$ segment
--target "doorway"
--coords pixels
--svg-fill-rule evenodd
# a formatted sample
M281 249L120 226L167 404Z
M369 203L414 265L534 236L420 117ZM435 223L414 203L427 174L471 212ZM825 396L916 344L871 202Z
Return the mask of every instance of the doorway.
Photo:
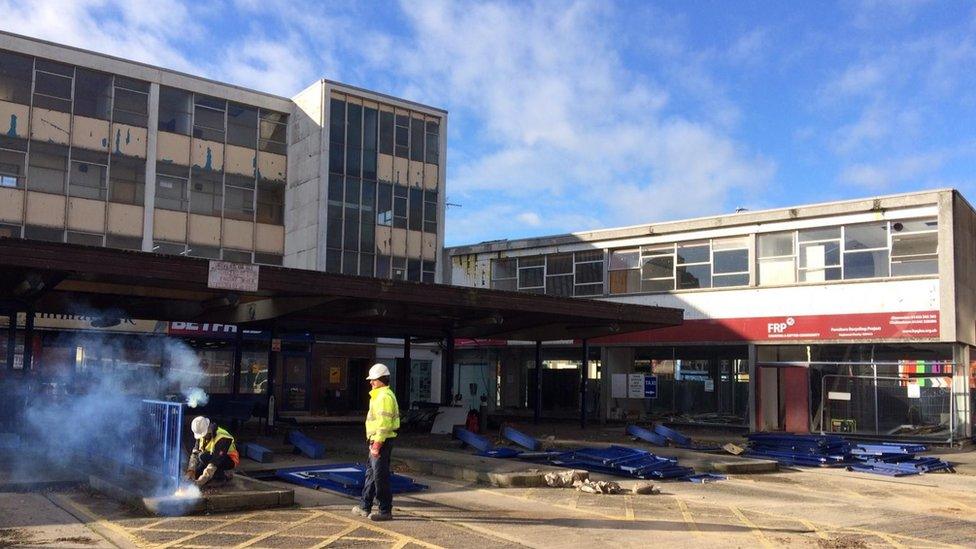
M758 431L784 431L792 433L810 433L810 407L809 398L810 390L809 369L804 367L772 367L759 365L756 398Z
M288 352L282 352L283 375L282 386L283 398L280 405L283 412L309 412L308 388L310 384L310 370L308 364L308 353Z

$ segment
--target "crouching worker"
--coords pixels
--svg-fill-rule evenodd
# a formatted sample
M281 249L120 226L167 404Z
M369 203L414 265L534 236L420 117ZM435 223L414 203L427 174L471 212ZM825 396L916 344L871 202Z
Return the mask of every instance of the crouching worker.
M392 500L390 463L393 440L400 425L398 406L395 395L389 386L390 374L388 367L378 362L370 368L367 379L371 385L369 408L365 424L366 436L369 448L369 452L365 475L365 481L360 505L353 508L352 512L357 515L367 517L374 521L392 520ZM378 512L371 512L375 498L378 504Z
M188 463L186 474L188 480L193 481L198 487L202 487L215 478L219 480L230 480L233 475L232 471L240 463L240 459L233 436L227 431L206 417L198 416L191 422L191 430L196 441Z

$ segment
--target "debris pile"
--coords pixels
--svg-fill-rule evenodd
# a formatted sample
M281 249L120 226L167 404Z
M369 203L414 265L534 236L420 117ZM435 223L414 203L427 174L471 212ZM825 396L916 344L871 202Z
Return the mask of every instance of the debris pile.
M852 448L851 455L857 461L848 465L848 470L878 474L889 476L903 476L940 471L955 472L951 464L935 457L917 457L916 454L927 451L925 445L911 444L881 443L879 444L857 444Z
M832 435L805 435L770 433L754 433L746 436L750 445L749 456L772 459L784 465L817 466L825 466L841 464L847 460L851 450L851 444L841 437Z
M809 466L846 466L847 470L893 476L901 476L940 471L955 472L950 463L934 457L916 456L928 450L924 445L895 443L853 443L835 435L808 435L765 433L755 433L747 436L751 445L747 455L772 459L784 465Z
M566 471L550 472L545 474L544 478L548 486L558 488L574 488L579 491L588 493L601 494L619 494L622 490L618 483L610 481L594 481L589 478L589 472L578 470L570 470Z
M660 479L684 477L693 474L692 468L679 466L676 459L661 457L644 450L620 446L611 446L607 448L582 448L560 454L551 460L553 464L566 467L583 469L594 472L645 479L655 478Z

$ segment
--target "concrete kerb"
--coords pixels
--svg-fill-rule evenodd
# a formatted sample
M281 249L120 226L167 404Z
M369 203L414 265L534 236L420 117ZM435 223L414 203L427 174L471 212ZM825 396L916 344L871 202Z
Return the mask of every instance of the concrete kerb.
M161 516L178 516L205 513L220 513L294 506L294 490L286 489L258 480L238 475L233 481L236 489L225 492L206 493L195 499L173 496L156 496L146 497L134 491L109 480L96 476L89 476L89 488L147 514Z

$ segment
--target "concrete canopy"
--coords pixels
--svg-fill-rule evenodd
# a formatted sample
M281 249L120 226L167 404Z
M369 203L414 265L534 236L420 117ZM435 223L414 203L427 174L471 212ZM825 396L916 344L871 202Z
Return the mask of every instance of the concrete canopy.
M451 333L455 337L542 341L587 339L606 335L680 325L684 311L677 309L569 298L342 275L277 267L260 266L257 291L232 291L208 287L209 260L76 245L0 238L0 310L33 310L37 313L120 316L124 318L233 324L321 334L440 339Z

